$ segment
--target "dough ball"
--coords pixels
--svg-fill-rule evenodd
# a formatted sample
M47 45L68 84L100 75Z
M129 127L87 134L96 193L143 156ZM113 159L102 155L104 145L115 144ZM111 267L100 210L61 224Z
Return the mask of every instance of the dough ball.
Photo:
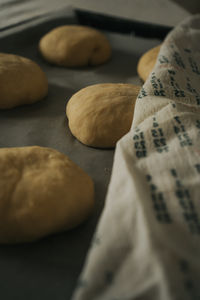
M0 53L0 109L8 109L25 104L30 104L38 101L42 99L47 95L48 89L48 84L46 76L39 66L34 62L27 58L12 54Z
M94 200L94 191L93 182L88 175L65 155L53 149L34 146L33 147L11 148L0 148L0 243L9 243L30 242L50 234L69 229L77 225L87 218L93 208Z
M143 55L141 57L139 60L137 67L137 72L140 77L145 82L149 75L152 71L156 62L157 58L158 55L161 47L161 45L158 46L153 48L148 51Z
M130 84L96 84L82 89L71 97L67 104L66 112L69 122L69 127L73 135L84 144L95 147L105 148L114 147L117 141L130 130L133 117L135 101L141 87Z
M70 25L61 26L54 29L41 38L39 45L39 49L44 58L49 62L58 65L68 67L77 67L91 65L98 65L103 63L107 61L111 56L111 48L109 43L105 35L98 31L92 28L84 26Z

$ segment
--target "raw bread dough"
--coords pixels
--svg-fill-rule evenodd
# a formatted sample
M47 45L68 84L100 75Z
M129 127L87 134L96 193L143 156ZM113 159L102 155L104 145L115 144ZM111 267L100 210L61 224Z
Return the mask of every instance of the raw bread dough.
M153 48L148 51L143 55L141 57L139 60L137 67L137 72L140 77L145 82L149 75L152 71L156 62L159 51L160 51L161 45L160 45Z
M110 44L105 35L98 31L92 28L84 26L72 25L64 25L66 26L61 26L54 29L41 38L39 45L39 49L44 58L49 62L58 65L68 67L74 67L90 65L98 65L103 63L107 61L111 56L111 48Z
M118 140L129 131L132 122L135 102L140 89L141 87L130 84L124 84L108 83L106 84L96 84L82 89L71 97L67 104L66 112L69 122L69 127L73 135L84 144L90 146L103 148L114 147Z
M77 225L87 218L92 210L94 202L94 189L93 182L88 175L65 155L53 149L34 146L33 147L11 148L0 148L0 243L16 243L33 241L46 235L57 232L69 229Z
M48 84L47 79L45 74L37 64L29 59L17 55L2 53L0 53L0 109L7 109L15 107L20 105L33 103L42 99L47 95L48 89Z

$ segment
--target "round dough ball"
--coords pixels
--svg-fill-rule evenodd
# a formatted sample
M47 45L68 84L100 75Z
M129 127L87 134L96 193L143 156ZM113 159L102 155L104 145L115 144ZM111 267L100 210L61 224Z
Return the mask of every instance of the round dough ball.
M137 67L137 72L140 77L145 82L149 75L152 71L156 62L159 51L160 51L161 45L160 45L153 48L148 51L143 55L141 57L139 60Z
M48 84L47 79L45 74L37 64L31 60L17 55L2 53L0 53L0 109L8 109L25 104L31 104L38 101L42 99L47 95L48 89Z
M94 201L94 189L93 182L89 176L66 156L55 150L36 146L31 147L13 148L4 148L0 149L0 243L9 243L30 242L50 234L69 229L77 225L87 218L93 209Z
M117 141L130 130L133 117L135 101L141 87L130 84L113 84L96 84L82 89L71 97L67 104L66 112L69 122L69 127L73 135L84 144L95 147L105 148L114 147Z
M109 43L105 35L98 31L92 28L84 26L72 25L64 25L66 26L61 26L54 29L41 38L39 45L39 49L44 58L49 62L60 66L71 67L77 67L91 65L98 65L103 63L107 61L111 56L111 48Z

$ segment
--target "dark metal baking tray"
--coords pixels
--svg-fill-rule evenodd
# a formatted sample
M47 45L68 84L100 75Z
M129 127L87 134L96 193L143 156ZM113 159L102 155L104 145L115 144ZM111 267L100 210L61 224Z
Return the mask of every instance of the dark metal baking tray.
M5 300L46 300L68 300L71 296L83 265L90 242L100 215L104 205L106 193L111 173L114 151L109 149L102 150L88 147L80 143L71 135L65 113L65 106L70 97L81 88L93 84L105 82L117 82L141 84L136 72L137 62L142 53L158 44L158 40L147 40L130 36L105 32L112 45L113 50L112 59L106 64L96 67L91 67L70 69L53 66L45 62L38 53L38 42L41 36L54 27L64 24L70 24L78 22L71 10L41 17L6 29L0 32L0 52L14 53L27 57L37 62L47 74L49 85L49 94L44 100L29 106L23 106L10 110L0 111L0 147L15 147L35 145L51 147L66 154L93 178L95 185L95 209L93 215L83 224L77 228L67 232L50 236L31 244L0 246L0 299Z

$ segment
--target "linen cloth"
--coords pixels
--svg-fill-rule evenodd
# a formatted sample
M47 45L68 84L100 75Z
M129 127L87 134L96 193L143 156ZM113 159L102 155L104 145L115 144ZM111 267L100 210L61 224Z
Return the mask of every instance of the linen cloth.
M200 208L199 204L200 190L200 15L188 18L175 28L166 38L159 53L155 67L141 89L137 99L131 131L119 141L116 148L112 173L105 204L104 210L96 230L86 262L72 300L150 300L195 300L200 299L200 287L199 283L200 275Z

